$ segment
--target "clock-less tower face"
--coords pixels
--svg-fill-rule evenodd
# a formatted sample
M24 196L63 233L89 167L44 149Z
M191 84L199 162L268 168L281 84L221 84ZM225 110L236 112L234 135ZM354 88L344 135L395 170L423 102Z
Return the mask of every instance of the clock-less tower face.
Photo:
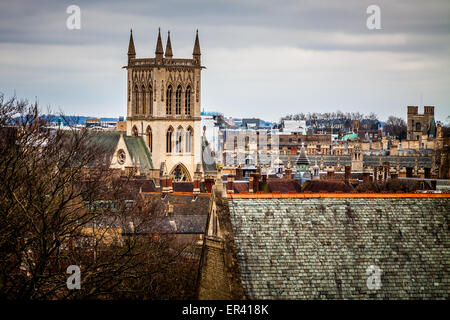
M136 58L133 36L131 33L128 53L127 76L127 135L142 136L152 158L153 166L159 169L164 162L168 173L174 175L175 180L191 181L197 164L201 162L201 114L201 72L200 47L197 33L195 40L192 58L183 59L173 58L172 47L169 33L167 39L165 54L163 50L160 32L159 31L154 58Z

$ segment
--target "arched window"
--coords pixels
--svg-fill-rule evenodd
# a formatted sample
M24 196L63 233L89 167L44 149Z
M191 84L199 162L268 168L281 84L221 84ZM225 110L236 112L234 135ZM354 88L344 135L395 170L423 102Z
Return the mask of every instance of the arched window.
M138 87L136 84L134 88L135 105L134 108L135 106L135 114L138 114L139 100Z
M185 166L181 164L179 164L172 170L171 174L173 175L174 179L174 181L191 181L189 173Z
M149 104L149 114L152 115L153 115L153 94L152 87L153 86L149 85L148 93L149 99L148 98Z
M420 122L417 122L416 125L416 131L421 131L421 126Z
M185 139L185 152L187 153L191 153L192 144L192 140L193 134L192 128L189 127L187 131L186 130Z
M136 126L133 126L132 131L132 135L134 136L138 136L138 130Z
M191 111L190 112L191 106L190 107L191 102L191 87L189 86L187 86L185 94L185 113L186 115L190 115Z
M181 114L181 105L182 89L181 85L178 85L176 92L176 114L179 115Z
M176 151L177 153L181 153L182 151L182 144L183 128L179 127L176 132Z
M172 151L172 140L173 128L171 127L167 130L166 137L166 151L167 153L171 153Z
M141 89L141 93L142 99L141 97L142 105L142 114L145 114L146 112L146 90L144 85L142 85Z
M173 86L169 85L166 92L166 114L168 115L172 114L172 87Z
M148 147L151 154L152 151L152 131L150 127L151 126L148 126L146 131L147 131Z

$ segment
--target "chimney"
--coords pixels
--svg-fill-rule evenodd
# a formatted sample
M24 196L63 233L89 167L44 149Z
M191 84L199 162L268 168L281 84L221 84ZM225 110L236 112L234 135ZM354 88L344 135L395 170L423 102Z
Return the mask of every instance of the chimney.
M211 193L212 189L212 187L214 184L214 178L210 176L206 176L208 177L205 177L204 184L205 182L205 187L208 193Z
M161 181L162 181L162 193L171 193L173 192L172 177L172 176L165 174L167 175L164 175Z
M199 164L197 164L197 168L194 174L193 185L193 194L199 194L200 192L200 185L202 173L201 172L201 165Z
M429 167L425 167L424 170L424 178L426 179L430 179L431 177L431 168Z
M351 167L350 165L346 165L345 168L345 174L344 179L345 181L349 181L350 180L351 172Z
M333 180L334 178L334 169L328 169L327 172L327 179L329 180Z
M227 193L234 193L234 177L233 175L229 175L227 178L227 183L226 190L227 188Z
M364 183L368 183L371 182L370 171L369 171L365 169L364 168L363 175L363 181Z
M240 165L235 169L236 178L235 176L236 180L242 180L243 178L243 170Z
M259 191L260 172L257 171L254 175L253 184L253 189L255 193L258 191Z
M290 168L286 168L285 171L285 179L292 180L292 169ZM264 181L264 176L263 179Z

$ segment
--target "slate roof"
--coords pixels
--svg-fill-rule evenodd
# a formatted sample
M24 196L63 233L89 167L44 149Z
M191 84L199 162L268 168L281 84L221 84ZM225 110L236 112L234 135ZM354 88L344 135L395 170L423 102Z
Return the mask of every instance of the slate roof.
M141 170L148 170L153 168L151 157L142 137L128 136L124 135L124 140L131 157L135 162L139 161L141 166ZM120 138L121 132L104 132L100 131L98 132L94 131L89 133L90 135L90 143L96 144L100 148L102 153L111 161L111 160L115 151Z
M296 164L299 165L309 165L310 163L310 162L307 155L306 154L304 146L303 145L298 156L296 160ZM287 166L287 162L286 160L286 164Z
M151 217L149 220L142 223L137 223L134 232L141 234L153 233L178 234L204 234L206 228L207 216L205 215L175 215L171 216L159 216ZM123 224L123 233L126 234L133 233L128 224Z
M267 183L268 185L268 192L278 192L282 193L295 192L300 192L301 190L301 186L298 181L299 180L269 179Z
M173 182L172 186L174 192L193 192L193 182Z
M348 193L354 191L354 189L348 182L341 180L311 180L306 182L303 188L303 191L320 192L324 191L329 192L341 192Z
M142 194L147 199L152 199L155 204L154 210L156 215L165 215L168 204L169 203L173 205L174 215L202 215L207 216L208 212L210 196L198 196L195 201L192 201L194 195L168 194L163 200L161 197L161 193L152 193L150 194Z
M276 199L228 199L229 209L245 296L251 299L450 299L450 245L449 228L450 198L308 198L302 199L280 198ZM368 290L366 269L373 265L381 269L381 287L377 290Z

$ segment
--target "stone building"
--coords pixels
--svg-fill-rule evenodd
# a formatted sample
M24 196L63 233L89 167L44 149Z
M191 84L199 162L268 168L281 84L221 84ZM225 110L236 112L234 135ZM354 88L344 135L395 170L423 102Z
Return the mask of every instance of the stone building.
M407 117L407 140L421 140L423 134L435 136L435 132L436 128L434 122L434 106L424 106L424 113L419 115L417 106L408 106Z
M167 37L166 48L164 53L160 31L159 30L154 58L137 58L132 32L130 35L128 51L128 64L124 67L127 71L127 136L139 136L143 138L156 168L160 168L164 162L171 175L178 181L192 181L196 165L201 162L201 70L205 67L201 66L201 55L198 34L196 34L192 58L174 58L169 32Z
M198 299L445 299L449 299L450 279L447 267L449 257L447 249L450 243L450 236L447 224L450 202L449 194L350 194L340 193L316 195L300 194L230 194L223 198L220 192L213 192L204 240L198 283ZM371 280L376 272L378 276L378 285Z

